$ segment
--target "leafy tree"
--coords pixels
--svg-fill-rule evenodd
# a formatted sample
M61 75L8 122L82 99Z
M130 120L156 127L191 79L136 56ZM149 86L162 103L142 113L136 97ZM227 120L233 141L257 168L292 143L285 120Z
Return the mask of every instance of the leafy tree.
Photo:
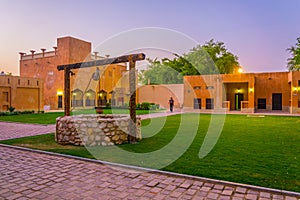
M150 64L147 70L142 70L139 75L139 79L141 80L142 84L148 84L150 81L150 84L174 84L181 83L183 82L183 78L181 74L177 71L171 67L171 68L168 66L163 63L165 62L161 62L156 59L155 60L147 59Z
M299 71L300 69L300 37L298 37L297 40L297 42L295 46L292 46L286 50L293 55L292 56L291 58L288 58L288 62L287 66L290 72L291 71Z
M224 42L215 42L213 39L203 45L199 45L195 47L188 53L181 56L174 54L176 57L172 59L166 58L162 59L161 61L148 59L150 64L149 69L141 72L140 77L143 84L147 84L149 79L151 84L160 84L183 83L183 76L189 75L212 74L229 74L234 72L239 66L238 57L229 52L225 47Z
M229 52L228 51L225 46L223 42L216 42L212 39L208 42L207 42L203 45L198 45L191 50L185 57L201 74L230 74L234 72L238 67L239 69L238 57Z
M181 76L190 75L198 75L200 74L195 68L185 57L179 56L176 54L173 55L177 56L171 60L167 58L162 59L162 64L165 66L167 66L175 70L181 74Z

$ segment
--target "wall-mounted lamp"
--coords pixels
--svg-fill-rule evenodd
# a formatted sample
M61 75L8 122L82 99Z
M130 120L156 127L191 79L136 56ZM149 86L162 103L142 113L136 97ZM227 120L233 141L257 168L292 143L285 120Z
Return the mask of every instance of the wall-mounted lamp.
M297 86L296 88L295 86L293 89L294 92L297 92L298 90Z
M57 95L59 96L63 95L63 91L57 91Z
M242 91L239 89L237 89L237 93L240 93Z
M253 88L250 88L249 91L252 92L254 91Z

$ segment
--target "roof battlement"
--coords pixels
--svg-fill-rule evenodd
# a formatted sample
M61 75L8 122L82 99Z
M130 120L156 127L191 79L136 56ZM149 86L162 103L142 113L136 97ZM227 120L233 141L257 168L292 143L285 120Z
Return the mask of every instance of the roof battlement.
M27 54L23 52L19 52L20 56L20 60L28 60L35 59L39 58L48 57L56 56L57 54L57 47L53 47L54 49L54 51L52 51L46 52L46 49L42 48L41 50L43 51L40 53L35 53L35 51L33 50L29 51L32 53L27 55Z

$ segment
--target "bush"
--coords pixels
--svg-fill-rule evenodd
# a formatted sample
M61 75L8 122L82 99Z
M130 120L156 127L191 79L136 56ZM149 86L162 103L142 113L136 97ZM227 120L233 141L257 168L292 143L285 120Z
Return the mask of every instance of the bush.
M148 102L142 102L141 106L140 104L140 109L143 110L149 110L150 109L150 105L152 105Z
M0 116L7 116L16 115L29 114L33 114L35 113L34 110L26 110L24 111L14 111L10 112L12 111L6 112L0 112ZM44 113L44 111L40 111L37 113Z
M141 104L139 103L137 104L136 105L136 110L141 110Z
M156 110L156 105L154 104L155 105L150 105L150 110Z
M0 112L0 116L5 116L7 114L4 112Z
M5 116L18 115L18 112L0 112L0 116Z
M23 111L19 111L18 113L21 114L34 114L34 110L27 110Z
M139 102L136 106L136 110L154 110L159 109L159 104L151 103L147 102L143 102L140 104Z

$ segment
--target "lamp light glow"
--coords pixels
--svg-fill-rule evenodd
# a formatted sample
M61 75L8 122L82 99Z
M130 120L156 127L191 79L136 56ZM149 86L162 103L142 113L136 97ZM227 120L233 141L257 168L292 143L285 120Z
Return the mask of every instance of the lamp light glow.
M299 90L297 89L299 88L295 87L293 88L294 92L297 92Z

